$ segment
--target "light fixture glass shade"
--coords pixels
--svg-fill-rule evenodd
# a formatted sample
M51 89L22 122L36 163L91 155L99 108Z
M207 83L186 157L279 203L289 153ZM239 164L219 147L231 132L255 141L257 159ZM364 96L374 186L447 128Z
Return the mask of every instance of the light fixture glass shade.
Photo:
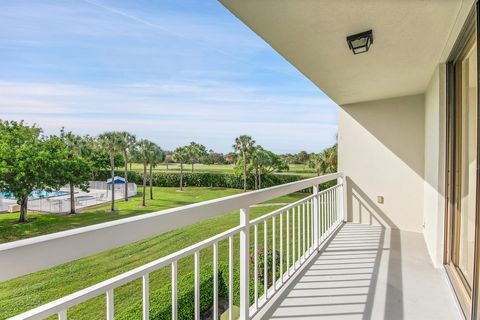
M368 51L370 47L373 42L373 37L372 30L370 30L358 34L352 35L347 37L347 42L349 47L353 52L355 54L363 53Z

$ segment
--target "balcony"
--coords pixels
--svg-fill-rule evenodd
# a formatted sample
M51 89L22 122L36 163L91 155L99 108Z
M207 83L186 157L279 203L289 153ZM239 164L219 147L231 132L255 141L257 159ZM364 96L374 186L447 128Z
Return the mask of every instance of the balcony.
M194 274L191 285L194 292L192 310L195 320L206 317L200 305L206 295L212 295L211 319L236 318L234 311L238 306L240 319L301 319L305 318L348 319L461 319L446 278L440 270L433 267L421 234L391 228L382 222L389 219L373 211L365 224L345 223L346 217L344 210L348 202L343 173L336 173L261 190L78 229L0 245L0 272L2 281L140 240L234 210L238 210L240 221L238 226L154 261L14 317L11 319L43 319L56 314L59 319L68 319L70 309L84 302L99 296L106 302L103 312L108 320L116 318L115 291L120 287L134 281L141 281L141 315L143 319L156 318L151 312L150 274L164 268L170 269L171 291L169 295L172 319L183 318L179 315L178 282L178 262L185 258L192 258ZM301 190L308 191L303 199L251 220L249 210L250 206ZM212 249L211 282L207 283L211 290L206 290L201 275L204 251ZM226 266L228 277L224 284L220 277L219 248L221 243L227 243L228 259ZM225 285L227 308L221 309L220 290ZM262 263L262 256L270 259L272 263ZM234 277L237 270L239 275L237 286ZM238 258L239 266L235 265L235 254Z

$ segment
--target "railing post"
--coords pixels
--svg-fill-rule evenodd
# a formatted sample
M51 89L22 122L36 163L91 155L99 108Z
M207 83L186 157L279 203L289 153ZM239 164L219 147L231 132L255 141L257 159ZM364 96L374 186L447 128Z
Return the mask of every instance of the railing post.
M240 319L245 320L249 319L249 232L250 226L249 211L249 207L245 208L240 208L240 224L243 228L240 232Z
M345 184L345 180L343 176L337 179L337 183L340 185L339 196L339 203L338 207L339 221L343 222L345 220L344 209L344 199L346 199L346 197L344 197L345 189L346 191Z
M317 249L319 245L319 215L320 217L319 210L319 199L318 195L319 191L319 186L314 184L313 189L313 196L314 194L313 201L313 224L314 224L313 228L314 248L315 249Z

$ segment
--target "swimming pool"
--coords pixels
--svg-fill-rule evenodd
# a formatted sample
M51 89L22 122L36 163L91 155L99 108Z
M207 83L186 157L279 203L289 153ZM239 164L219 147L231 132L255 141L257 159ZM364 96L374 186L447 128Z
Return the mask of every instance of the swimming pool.
M79 196L75 197L76 200L81 201L95 199L95 197L94 196L86 195L84 196Z
M56 196L68 195L69 193L70 192L60 191L51 191L51 192L43 190L36 190L31 193L29 197L29 200L35 200L45 198L58 197Z
M44 198L48 198L60 196L69 194L68 192L62 191L51 191L51 192L44 190L34 190L29 196L29 200L36 200ZM10 192L2 192L2 197L5 199L15 199L14 193Z

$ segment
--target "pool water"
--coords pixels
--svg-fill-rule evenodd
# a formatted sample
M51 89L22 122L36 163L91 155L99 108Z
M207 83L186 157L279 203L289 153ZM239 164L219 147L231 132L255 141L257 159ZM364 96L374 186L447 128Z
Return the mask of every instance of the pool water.
M60 191L53 191L49 192L44 190L36 190L31 193L29 197L29 200L35 200L45 198L58 197L56 196L68 195L69 193L70 192Z
M44 198L48 198L60 196L69 194L68 192L62 191L51 191L51 192L43 190L34 190L29 196L29 200L36 200ZM15 199L14 194L10 192L2 192L2 197L5 199Z
M84 196L78 196L74 198L80 201L84 200L88 200L95 199L95 197L93 196L88 195Z

